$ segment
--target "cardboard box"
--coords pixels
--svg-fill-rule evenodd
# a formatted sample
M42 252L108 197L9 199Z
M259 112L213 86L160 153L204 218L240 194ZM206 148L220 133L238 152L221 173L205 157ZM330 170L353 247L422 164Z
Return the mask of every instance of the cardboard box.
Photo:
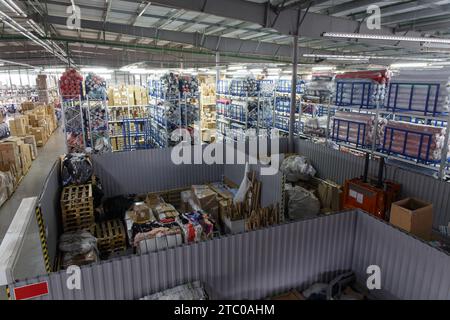
M22 167L19 146L24 143L21 141L16 141L14 137L10 137L8 140L4 140L4 142L0 143L0 165L1 163L0 171L8 171L12 170L16 172L16 175L20 178L22 175Z
M13 119L9 120L9 124L11 135L16 136L22 136L27 135L27 133L28 117L24 116L20 116Z
M407 198L393 203L391 207L390 218L390 223L416 236L425 240L431 240L431 236L433 216L433 205L418 199L412 198Z
M27 136L21 137L21 140L25 143L30 145L31 155L32 160L34 160L36 159L38 154L36 141L35 136L31 135L29 135Z
M31 129L31 134L35 137L36 145L39 147L43 147L47 140L45 129L46 128L40 127L34 127L32 128Z
M29 144L20 144L19 147L21 163L21 167L23 175L25 175L28 171L31 166L32 161L31 154L31 149Z

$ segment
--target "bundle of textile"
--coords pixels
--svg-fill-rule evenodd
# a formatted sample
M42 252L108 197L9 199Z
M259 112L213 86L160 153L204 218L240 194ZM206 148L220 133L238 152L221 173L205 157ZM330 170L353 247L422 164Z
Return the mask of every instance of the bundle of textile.
M214 225L210 220L208 215L198 212L193 212L191 213L187 213L180 215L177 219L178 225L182 228L185 243L197 242L201 240L203 236L207 238L211 238L212 237Z
M62 163L62 182L63 186L74 185L78 185L87 183L91 178L93 173L92 164L89 158L86 154L78 153L70 153L65 156Z
M183 94L188 94L193 96L198 95L199 91L199 85L198 78L195 76L185 75L179 77L179 91Z
M373 131L373 127L377 122L377 128L376 143L378 144L381 140L383 136L385 126L387 121L380 118L376 123L375 119L375 115L352 112L347 112L337 111L332 120L331 127L333 139L337 141L344 141L361 145L368 145L372 143Z
M185 284L172 288L150 295L144 297L139 300L208 300L208 296L203 285L198 281L193 282Z
M355 106L365 108L375 107L378 104L383 107L387 89L386 84L380 84L377 82L371 80L361 79L343 79L337 81L336 93L334 96L336 105L341 106Z
M300 219L316 217L320 211L320 202L318 198L311 192L299 186L293 186L289 184L286 184L285 188L287 192L287 214L289 218L293 220Z
M4 123L0 123L0 139L9 136L10 133L8 124L3 122Z
M307 83L304 97L307 99L315 99L313 100L319 99L320 101L320 97L327 99L332 95L335 90L334 75L326 73L327 74L313 74L311 80Z
M248 95L249 96L257 96L258 94L259 88L259 84L257 80L253 77L249 76L249 77L242 78L238 78L234 79L231 81L229 90L231 95L242 96Z
M320 136L325 136L327 127L327 116L321 116L323 117L307 118L305 120L303 132L307 134L312 134Z
M392 79L389 86L389 91L385 99L385 106L391 108L398 110L409 110L424 113L439 113L449 111L449 93L446 89L448 82L448 72L442 72L436 71L430 72L424 71L418 72L415 70L401 70L393 75Z
M163 75L160 80L161 86L161 91L164 96L168 98L174 98L178 97L180 93L179 86L179 76L171 72Z
M269 95L273 94L276 88L276 82L271 80L260 80L259 83L260 90L261 94L265 95Z
M140 254L148 252L151 252L180 245L183 243L182 236L182 232L177 222L172 222L166 223L154 221L152 222L140 224L136 223L132 225L130 241L133 247L135 247Z
M63 254L62 262L62 266L64 269L71 265L77 265L79 266L89 264L98 261L97 239L93 235L87 231L77 231L71 232L63 233L60 238L59 243L59 249Z
M71 68L66 70L62 75L59 82L60 91L63 98L67 99L78 98L82 93L82 83L83 77L75 69Z
M158 219L158 220L163 221L161 220L173 219L170 221L174 221L174 219L178 217L179 213L178 212L173 205L164 202L159 204L154 207L154 211Z
M386 126L385 135L382 146L384 151L397 153L420 160L429 160L431 161L440 160L445 139L446 129L432 126L398 121L393 121L389 120Z
M85 87L86 93L90 99L100 99L102 100L106 98L106 81L101 77L91 72L86 76L85 83Z

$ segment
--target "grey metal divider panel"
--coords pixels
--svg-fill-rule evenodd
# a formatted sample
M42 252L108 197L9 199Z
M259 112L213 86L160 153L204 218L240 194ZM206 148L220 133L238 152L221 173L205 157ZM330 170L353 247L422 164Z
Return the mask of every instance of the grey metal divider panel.
M52 268L56 257L58 237L60 233L60 197L61 191L60 180L61 164L58 158L55 162L46 179L45 183L38 200L38 205L40 206L44 224L46 230L48 251Z
M136 193L143 193L184 187L189 185L215 181L220 181L223 174L223 165L217 164L210 165L200 164L183 164L177 165L172 162L171 157L171 148L164 149L157 149L141 150L130 152L120 152L103 154L93 156L94 171L98 176L104 188L105 196L112 196Z
M334 215L280 225L264 229L233 235L138 256L131 256L82 267L81 272L82 285L80 290L68 290L66 284L67 274L63 271L40 277L14 283L11 288L40 281L48 281L50 294L37 299L136 299L152 293L190 281L199 280L205 284L211 298L236 299L259 299L288 290L293 287L303 288L318 281L329 281L340 272L350 269L354 242L357 211L350 211Z
M402 197L415 197L429 202L433 204L433 228L438 229L439 225L447 225L450 221L450 183L436 179L430 176L411 171L394 165L386 164L385 177L401 184L402 188ZM357 177L363 175L364 163L364 158L336 150L305 140L298 139L296 142L296 152L310 158L313 165L317 171L319 177L330 179L342 185L346 179ZM376 161L371 161L369 173L375 176L378 164Z
M356 235L352 269L356 271L359 280L364 284L368 276L365 272L369 265L376 265L380 267L381 273L381 289L401 299L450 299L450 256L442 251L432 247L426 243L409 235L386 223L366 214L358 214Z

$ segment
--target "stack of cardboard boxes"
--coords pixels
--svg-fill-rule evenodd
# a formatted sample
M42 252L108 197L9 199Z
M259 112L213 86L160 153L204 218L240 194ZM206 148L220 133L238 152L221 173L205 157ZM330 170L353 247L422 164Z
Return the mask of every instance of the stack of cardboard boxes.
M57 120L53 106L49 105L36 104L31 102L24 102L22 106L23 115L17 116L9 121L10 132L12 136L22 137L32 135L34 135L37 146L44 146L50 136L57 128Z
M148 105L148 96L147 89L143 87L130 85L128 86L123 85L116 87L110 87L108 90L108 106L117 106L138 105Z
M23 137L10 137L1 141L0 144L0 171L6 172L10 172L14 179L15 183L18 183L22 176L23 176L27 173L31 166L32 161L37 157L37 148L34 136L25 136Z

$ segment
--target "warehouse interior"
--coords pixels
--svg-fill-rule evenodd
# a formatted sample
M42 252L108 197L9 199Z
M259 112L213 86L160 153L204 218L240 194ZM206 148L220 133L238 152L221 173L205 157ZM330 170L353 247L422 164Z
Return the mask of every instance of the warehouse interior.
M450 300L450 22L450 0L398 1L323 0L0 0L0 300L277 300ZM80 269L80 286L74 289L65 283L74 267Z

